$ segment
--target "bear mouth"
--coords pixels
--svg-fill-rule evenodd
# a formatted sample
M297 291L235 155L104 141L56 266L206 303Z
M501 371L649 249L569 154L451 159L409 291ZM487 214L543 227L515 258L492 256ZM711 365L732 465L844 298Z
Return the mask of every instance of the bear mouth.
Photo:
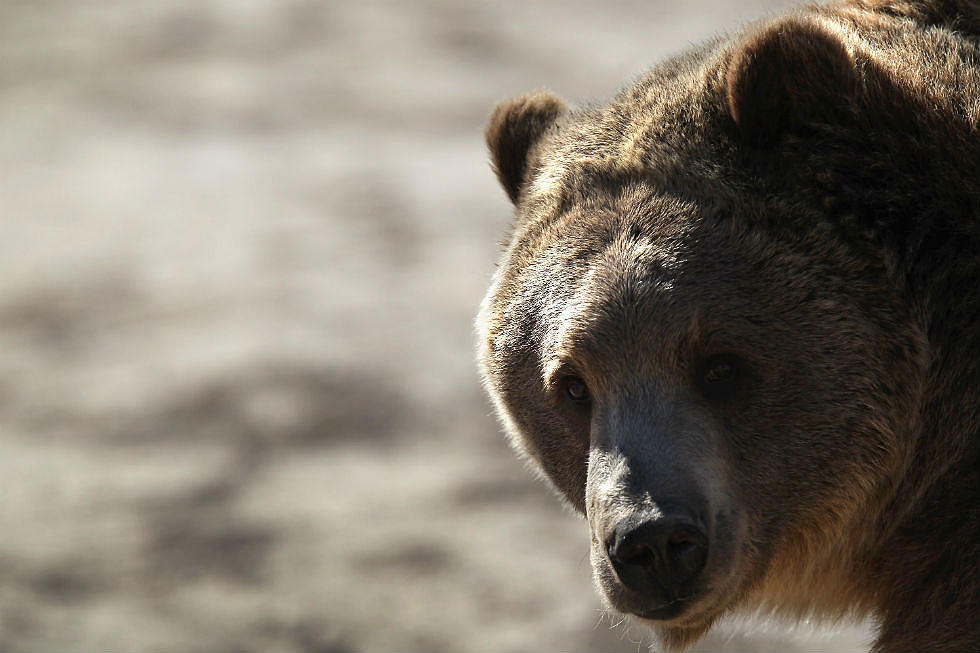
M604 593L605 602L608 606L626 616L630 617L658 634L662 643L669 641L668 650L681 649L701 638L727 610L725 594L704 589L698 592L678 598L666 604L644 601L638 597L628 596L628 591L621 587L612 593Z
M687 608L689 601L689 597L681 597L659 607L647 607L633 608L629 613L642 619L654 621L668 621L673 620L683 615Z
M651 597L639 596L619 584L610 591L604 592L607 601L612 608L624 614L634 616L644 620L656 622L682 622L703 617L703 610L699 609L701 600L705 595L701 592L693 592L667 600Z

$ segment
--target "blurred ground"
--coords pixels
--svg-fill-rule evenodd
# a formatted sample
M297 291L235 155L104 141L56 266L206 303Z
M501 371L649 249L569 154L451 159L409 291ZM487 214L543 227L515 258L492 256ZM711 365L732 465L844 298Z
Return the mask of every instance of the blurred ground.
M85 649L204 650L643 650L641 629L610 629L590 586L586 530L507 450L473 368L471 325L509 219L509 207L489 172L480 132L495 101L544 85L573 100L601 99L660 57L786 2L517 2L238 0L5 0L0 6L0 518L0 650ZM765 623L717 632L704 650L780 650L858 646L863 630L785 632Z

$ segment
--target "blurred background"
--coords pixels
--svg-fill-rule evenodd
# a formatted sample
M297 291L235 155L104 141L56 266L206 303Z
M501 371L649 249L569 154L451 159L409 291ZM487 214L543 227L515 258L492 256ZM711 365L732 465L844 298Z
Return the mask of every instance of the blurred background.
M0 585L0 649L283 650L309 651L402 650L644 650L650 642L643 629L604 614L591 586L586 523L573 515L509 451L475 372L472 324L510 220L510 207L490 172L482 139L483 124L494 102L544 85L575 102L602 100L657 60L720 31L787 5L783 0L505 2L304 0L4 0L0 5ZM788 630L762 621L718 629L701 650L849 650L866 640L861 627Z

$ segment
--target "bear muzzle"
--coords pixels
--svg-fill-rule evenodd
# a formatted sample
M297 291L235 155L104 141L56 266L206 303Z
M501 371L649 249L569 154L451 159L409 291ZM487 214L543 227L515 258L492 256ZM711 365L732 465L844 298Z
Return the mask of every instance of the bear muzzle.
M587 488L587 512L592 532L592 561L597 583L613 608L651 620L680 620L704 606L697 605L721 577L727 576L731 537L717 527L726 523L730 507L725 495L716 490L725 483L710 472L718 466L711 463L713 447L703 438L704 446L694 448L685 444L695 439L688 428L658 426L656 415L636 416L649 405L633 404L644 408L609 412L595 421L593 446L590 455Z

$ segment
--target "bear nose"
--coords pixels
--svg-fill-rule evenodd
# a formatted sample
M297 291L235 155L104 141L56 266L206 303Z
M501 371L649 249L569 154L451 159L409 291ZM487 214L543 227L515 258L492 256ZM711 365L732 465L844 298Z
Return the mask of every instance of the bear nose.
M683 597L684 589L694 581L707 563L708 539L703 529L698 526L694 520L679 514L637 520L635 517L622 520L614 529L607 542L607 554L617 576L624 586L651 601L667 604Z

